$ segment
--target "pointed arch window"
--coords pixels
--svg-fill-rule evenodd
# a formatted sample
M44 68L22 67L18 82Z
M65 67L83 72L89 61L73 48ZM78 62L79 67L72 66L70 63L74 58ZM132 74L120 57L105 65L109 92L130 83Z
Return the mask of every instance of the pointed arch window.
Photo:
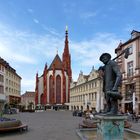
M43 104L43 92L40 97L40 102L42 106Z
M56 80L56 102L57 104L61 104L61 79L60 75L57 75Z
M53 76L51 75L49 79L49 101L51 105L53 102L54 95L53 88Z

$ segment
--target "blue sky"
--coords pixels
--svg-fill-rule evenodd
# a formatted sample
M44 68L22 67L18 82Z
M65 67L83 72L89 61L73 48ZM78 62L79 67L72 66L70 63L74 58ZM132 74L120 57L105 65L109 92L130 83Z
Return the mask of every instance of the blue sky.
M40 76L43 71L45 63L50 64L54 58L56 54L58 47L58 53L61 58L64 47L65 31L66 24L68 26L69 40L69 47L71 55L72 65L73 79L77 80L80 71L83 71L84 74L89 74L91 70L93 65L97 69L101 63L99 61L99 57L103 52L107 52L111 53L113 58L115 56L114 51L120 41L124 42L130 38L130 34L133 29L140 31L140 0L71 0L0 0L0 56L6 60L12 67L16 69L17 73L22 77L21 88L21 92L23 93L27 90L35 90L35 77L37 70Z

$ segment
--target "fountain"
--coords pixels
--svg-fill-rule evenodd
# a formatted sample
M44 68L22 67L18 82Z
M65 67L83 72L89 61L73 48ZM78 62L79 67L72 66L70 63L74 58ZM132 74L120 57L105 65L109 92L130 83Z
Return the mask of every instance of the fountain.
M89 119L84 119L82 123L79 124L79 129L76 130L77 133L79 137L83 140L121 140L119 139L126 140L131 140L135 139L136 140L140 139L140 133L127 128L131 128L131 126L132 126L130 122L126 120L127 118L127 116L121 115L110 116L101 114L97 115L94 115L97 117L91 120ZM124 120L125 118L125 122Z
M101 60L104 64L105 65L99 68L99 73L104 75L101 75L102 79L103 77L103 91L105 95L105 98L107 106L106 111L97 115L95 115L95 117L98 121L97 122L97 127L96 129L92 129L86 130L88 129L83 130L81 129L77 130L77 134L81 137L82 140L125 140L140 139L140 134L129 130L124 131L124 122L127 118L127 116L122 115L118 113L118 100L122 100L122 96L119 92L118 88L121 82L122 75L119 68L118 64L114 61L118 56L115 58L111 60L111 55L108 53L103 53L100 57L100 62ZM123 53L119 55L119 56L125 53L125 58L128 58L129 52L128 54L129 50L127 48Z
M104 115L106 116L102 115L97 115L96 118L100 121L97 124L97 136L98 140L123 140L124 124L124 119L127 119L127 116L120 115L112 116Z
M98 140L97 135L97 129L95 128L88 128L90 129L86 128L82 128L84 129L77 129L76 131L77 135L82 139L80 140ZM123 140L139 140L140 138L140 133L137 132L129 129L124 129L123 138ZM112 139L106 139L109 140L114 140ZM120 139L115 139L118 140Z
M21 124L23 123L19 120L15 120L17 119L11 118L3 117L3 112L1 109L0 114L0 132L2 132L14 130L18 130L22 131L23 130L27 130L28 128L29 127L25 124Z

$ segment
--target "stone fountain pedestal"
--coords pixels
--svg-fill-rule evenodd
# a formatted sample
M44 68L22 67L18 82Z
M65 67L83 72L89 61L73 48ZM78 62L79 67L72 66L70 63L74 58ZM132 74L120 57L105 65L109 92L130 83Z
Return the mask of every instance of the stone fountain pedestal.
M97 124L97 140L123 140L124 138L124 120L127 119L127 116L119 115L96 115L96 118L100 121Z

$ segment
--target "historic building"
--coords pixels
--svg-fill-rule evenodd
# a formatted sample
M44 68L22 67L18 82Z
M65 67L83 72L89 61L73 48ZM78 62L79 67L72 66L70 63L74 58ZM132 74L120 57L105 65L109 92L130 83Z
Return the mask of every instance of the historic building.
M121 105L124 112L126 112L128 109L130 112L134 112L135 111L140 114L140 32L133 30L131 33L131 38L127 41L123 43L121 41L120 43L116 49L115 48L115 52L118 56L124 50L124 49L129 48L129 55L127 59L125 59L123 55L119 57L118 57L117 62L119 65L121 69L123 77L121 91L124 98L123 99L121 102Z
M62 57L62 61L60 58L58 54L56 54L56 55L50 66L48 67L46 63L42 76L38 76L38 72L36 75L36 85L35 94L36 92L35 99L35 104L38 106L43 106L46 108L53 108L57 106L58 108L58 106L62 108L63 107L69 102L70 94L70 83L72 78L71 61L71 57L69 52L68 37L68 30L66 29L65 43L64 50Z
M15 69L10 66L9 63L7 63L4 59L0 58L0 98L1 102L2 100L12 106L15 106L20 103L21 97L20 99L21 85L21 77L17 74Z
M4 89L5 85L5 80L4 82L5 78L4 80L5 74L5 68L3 62L2 64L3 61L2 60L4 59L0 58L0 109L1 111L4 104L5 100L6 102L5 88Z
M70 92L70 104L71 110L76 110L74 109L81 110L94 109L98 112L104 109L104 96L102 90L102 81L103 81L99 76L99 75L98 71L93 68L92 69L89 75L84 75L82 71L80 73L77 81L71 83Z
M21 96L21 102L22 106L26 107L24 108L25 110L30 109L35 109L35 92L31 91L27 91L22 95Z

